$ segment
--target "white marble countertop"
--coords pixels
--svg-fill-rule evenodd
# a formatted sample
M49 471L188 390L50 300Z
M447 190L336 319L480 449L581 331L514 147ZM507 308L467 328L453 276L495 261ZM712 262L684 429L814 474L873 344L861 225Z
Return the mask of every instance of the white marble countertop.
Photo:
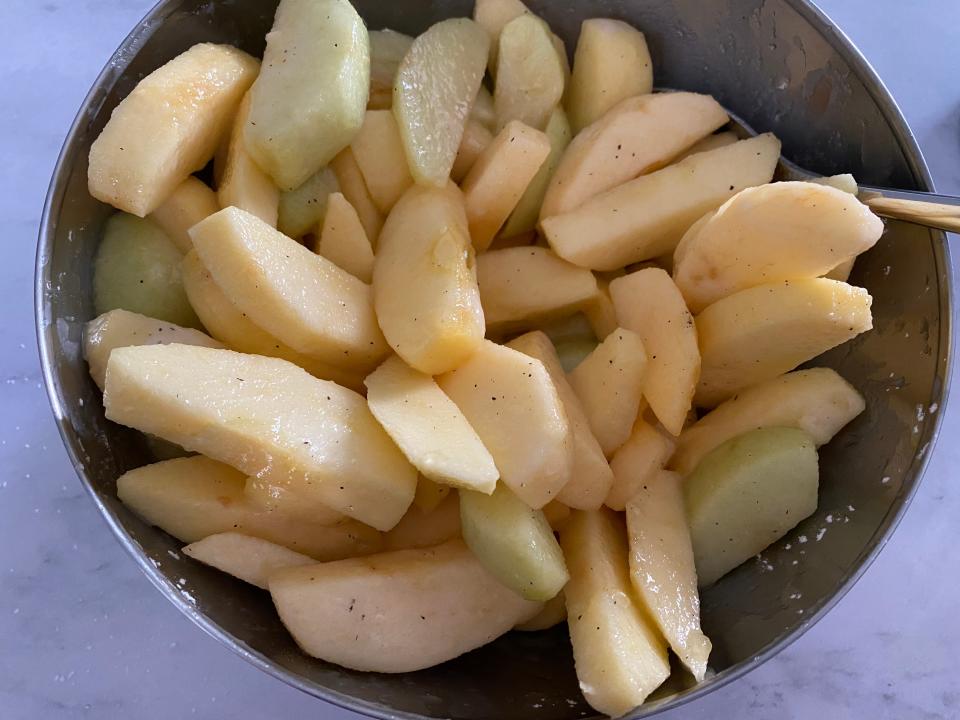
M358 717L318 702L261 673L203 634L155 591L114 539L78 482L63 450L42 387L35 342L31 298L36 231L50 173L74 112L104 62L154 0L0 0L0 38L6 54L0 60L0 86L6 89L0 121L0 156L3 160L0 208L10 256L0 267L0 282L10 298L0 335L0 613L0 716L6 720L46 718L274 718L307 716L343 720ZM960 556L953 548L960 513L960 492L948 469L960 465L960 405L950 404L941 437L919 493L896 534L867 574L831 613L785 652L739 681L665 718L940 718L960 717L960 683L955 665L960 636L957 596L960 592ZM960 2L956 0L821 0L820 4L866 53L900 104L920 142L940 191L960 193Z

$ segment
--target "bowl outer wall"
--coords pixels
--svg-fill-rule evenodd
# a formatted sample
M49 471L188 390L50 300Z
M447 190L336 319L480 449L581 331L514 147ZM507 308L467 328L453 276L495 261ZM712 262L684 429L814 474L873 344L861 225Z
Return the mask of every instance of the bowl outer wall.
M164 47L166 58L200 40L229 8L253 3L225 2L212 9L192 0L173 0L158 4L124 42L95 83L71 129L54 173L41 225L37 259L36 302L39 347L48 394L71 461L111 529L157 588L204 630L260 668L305 691L351 710L382 718L461 717L507 717L485 694L463 687L461 701L430 697L437 680L413 675L406 691L419 705L415 710L392 710L359 694L377 695L382 677L336 671L344 680L323 684L304 675L291 647L270 648L270 656L221 626L227 621L268 635L277 629L257 616L270 611L269 602L232 580L166 554L179 544L135 518L115 500L115 488L102 479L143 462L144 450L134 434L88 418L77 401L84 398L86 408L99 406L89 379L83 387L64 368L78 362L78 327L93 311L80 303L72 314L59 312L57 289L71 280L54 276L55 243L60 226L67 225L66 244L79 247L72 263L58 263L81 276L88 275L92 245L81 241L106 215L91 218L76 194L77 171L77 146L103 118L102 108L128 92L133 82L156 65L155 58L139 58L139 52L165 23L178 22L183 26L178 48ZM803 611L805 620L785 627L755 647L719 647L731 663L706 683L636 710L630 717L647 716L694 699L746 673L796 639L845 594L886 542L914 493L939 426L942 411L919 419L905 450L887 462L863 470L881 491L878 473L890 473L886 512L878 516L854 561L828 575L833 588L790 608ZM862 168L865 181L934 189L919 149L894 101L851 42L815 7L799 0L736 3L726 14L740 16L757 38L777 15L803 21L818 31L874 102L877 114L895 136L903 162ZM714 611L725 622L736 613L769 629L780 617L743 609L744 596L755 594L766 603L770 594L759 590L757 580L783 575L782 596L805 583L810 573L790 574L789 544L795 547L806 526L800 526L768 560L749 563L731 576L728 591L704 593L705 616ZM921 231L896 223L893 227L900 242L928 242L932 260L926 280L927 292L934 282L938 291L939 321L927 341L933 344L932 382L925 403L945 405L949 377L951 296L948 248L941 233ZM523 717L577 717L583 707L570 672L544 667L542 677L522 678L536 691L497 687L512 705L526 702ZM846 170L847 161L831 159L831 148L839 148L843 137L828 134L821 148L791 147L792 128L781 128L782 118L751 114L736 98L717 92L719 98L757 127L775 129L784 136L786 154L824 173ZM372 27L391 26L414 33L425 13L442 4L442 14L469 14L471 2L407 3L419 9L401 18L388 17L391 4L359 3ZM561 633L544 633L535 637L514 635L493 645L509 647L470 654L490 659L522 657L535 664L564 644ZM869 416L824 454L841 452L869 429L878 442L904 429ZM272 3L257 3L257 10L232 26L217 25L221 40L236 32L242 37L270 22ZM574 37L579 16L571 9L550 11L546 2L532 2L569 41ZM632 17L635 2L594 2L581 16ZM838 81L825 72L797 96L803 103L817 105L825 83ZM224 592L237 594L244 601L230 605L228 617L205 601ZM655 60L670 60L670 37L649 36ZM674 84L689 89L712 89L707 72ZM704 32L693 23L673 28L679 41ZM872 287L878 282L870 267L852 278ZM869 398L890 397L890 386L866 389ZM861 146L862 165L868 166L879 151ZM834 352L828 358L842 367L847 354ZM557 685L565 685L564 697L546 696ZM471 675L470 661L456 663L466 666L456 679ZM874 367L868 378L875 383L881 369ZM657 12L658 3L649 3L644 12ZM723 47L733 36L715 38ZM787 92L792 98L793 78L789 78ZM197 6L186 14L176 8ZM187 576L186 588L175 582ZM89 288L88 276L78 283ZM906 352L895 346L893 356Z

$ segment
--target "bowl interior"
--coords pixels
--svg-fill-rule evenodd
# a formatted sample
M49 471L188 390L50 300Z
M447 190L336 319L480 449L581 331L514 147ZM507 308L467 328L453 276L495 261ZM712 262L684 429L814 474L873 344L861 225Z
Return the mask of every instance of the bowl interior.
M115 55L88 98L67 143L52 186L38 253L38 326L49 389L69 453L109 522L156 585L204 628L265 669L315 695L382 717L429 717L563 720L593 715L579 693L565 632L512 633L487 647L437 668L398 677L356 673L311 659L300 653L277 619L268 595L180 556L178 541L134 517L116 499L116 476L148 460L139 435L107 422L81 353L81 325L92 317L91 260L110 209L92 200L86 190L87 152L115 105L147 73L198 41L230 42L260 55L276 4L267 0L170 0L158 6ZM942 404L949 329L947 264L942 234L893 222L877 246L858 261L851 281L872 291L876 329L814 362L832 366L867 395L867 411L822 451L820 509L786 538L703 593L703 622L715 646L711 664L718 674L694 690L684 690L638 711L637 717L694 697L736 676L785 645L839 597L882 544L909 499L938 423L937 404ZM643 30L652 49L657 85L711 93L759 130L772 130L782 139L786 156L824 174L851 171L863 182L905 188L926 187L926 169L896 107L858 55L812 8L798 0L703 3L698 0L599 0L564 3L535 0L527 4L549 21L572 54L581 20L595 15L625 19ZM353 0L371 28L389 27L414 34L440 18L471 14L472 0Z

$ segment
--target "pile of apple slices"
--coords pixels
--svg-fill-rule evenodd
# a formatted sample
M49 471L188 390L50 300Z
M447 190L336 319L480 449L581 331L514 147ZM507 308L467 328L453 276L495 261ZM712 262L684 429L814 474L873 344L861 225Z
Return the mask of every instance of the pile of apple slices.
M306 653L360 671L407 672L442 663L514 629L539 630L567 621L583 695L596 710L616 716L643 702L669 676L671 650L698 682L705 676L711 644L700 629L698 586L709 585L782 536L817 508L817 450L865 408L862 397L832 369L797 367L871 328L870 295L846 283L854 258L877 242L883 226L850 191L850 177L815 183L771 183L781 146L770 133L742 141L722 129L729 117L712 97L688 92L652 93L653 69L643 34L622 22L603 18L584 21L571 70L563 42L517 0L477 0L474 17L443 20L415 39L389 30L369 31L347 0L281 0L262 61L228 45L198 44L144 78L116 110L90 151L89 192L122 211L107 222L94 266L95 318L86 327L85 353L109 420L140 430L167 460L127 472L118 479L118 497L141 517L184 542L186 554L270 592L283 622Z

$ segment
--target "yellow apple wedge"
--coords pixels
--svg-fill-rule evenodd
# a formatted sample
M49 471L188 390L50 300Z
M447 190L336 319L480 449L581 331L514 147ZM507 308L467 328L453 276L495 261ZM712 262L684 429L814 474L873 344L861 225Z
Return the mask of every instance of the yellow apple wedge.
M212 157L242 98L257 76L259 64L256 59L232 46L201 43L192 47L145 77L115 109L103 130L89 149L88 184L92 197L143 218L157 209L190 174L203 168Z
M384 221L384 217L375 204L351 149L347 148L334 158L330 165L338 184L339 190L356 210L370 242L376 248L378 238Z
M492 457L462 413L431 377L411 368L397 356L390 358L365 379L369 409L408 459L426 478L447 485L476 490L486 494L493 492L499 473Z
M493 457L503 482L522 500L532 508L539 509L555 498L571 478L574 459L570 424L555 386L543 363L519 351L484 340L472 356L457 369L437 378L440 388L456 403Z
M287 361L214 349L180 345L158 345L114 349L108 363L104 402L107 416L114 421L160 437L234 466L247 474L290 489L292 503L301 498L313 500L384 531L392 527L409 507L415 491L416 473L370 413L363 397L334 383L317 379Z
M566 79L566 72L554 42L554 36L545 22L534 15L527 13L518 16L506 24L499 34L495 84L493 96L498 129L502 129L513 121L519 121L537 130L542 130L563 96Z
M241 103L236 115L223 162L222 174L217 184L217 197L221 208L233 206L249 212L273 227L277 226L279 209L280 193L273 181L256 163L247 151L244 130L250 114L250 93L248 92Z
M463 135L450 176L455 183L461 183L483 152L490 144L494 138L490 130L482 124L470 117L465 126Z
M316 564L316 559L263 539L234 532L225 532L211 535L183 547L182 551L185 555L262 589L267 589L269 575L282 568Z
M412 37L390 29L369 31L370 53L370 92L367 106L368 110L379 110L392 108L393 88L398 67L413 41Z
M697 329L678 289L666 272L658 268L646 268L613 280L609 286L617 317L622 327L639 334L647 351L648 362L644 384L644 396L659 420L671 434L678 435L683 427L701 371L701 352L698 346Z
M413 503L425 513L429 513L439 505L450 493L452 489L450 486L439 484L421 475L418 479L417 487Z
M477 560L462 541L454 540L432 548L394 551L368 557L281 570L270 577L270 591L281 619L305 653L354 670L387 673L410 672L439 664L492 641L539 611L543 604L525 600L498 582Z
M826 351L872 328L871 297L865 289L823 278L811 278L759 285L730 295L709 306L697 316L696 322L702 359L702 369L694 403L700 407L713 407L745 388L785 373Z
M666 643L636 601L629 574L627 536L622 519L608 509L594 511L576 511L560 533L560 541L571 577L564 590L570 636L580 688L592 708L611 717L619 717L642 703L670 674Z
M326 518L316 519L265 510L249 501L244 494L245 475L232 467L199 455L152 464L123 473L117 482L117 494L123 503L149 523L158 527L184 542L191 543L217 533L236 532L266 540L322 561L378 552L382 544L381 533L368 526L332 513Z
M365 283L371 283L374 260L374 253L357 212L340 192L330 194L327 207L316 244L316 252Z
M378 209L386 215L409 186L414 183L406 162L403 144L393 113L389 110L368 110L363 124L351 143L351 149L372 198Z
M461 192L451 183L445 187L414 186L397 202L385 223L378 243L373 274L373 299L378 321L390 346L410 366L429 375L436 375L455 368L469 357L482 341L485 329L473 255Z
M221 209L215 192L197 177L190 176L176 187L163 203L154 210L149 216L167 235L182 253L187 253L193 246L188 231L192 226Z
M458 493L452 491L432 510L425 510L413 504L397 525L383 536L385 551L425 548L435 546L461 536L460 503Z
M608 507L621 512L630 500L659 472L665 467L674 451L676 442L639 417L631 432L630 436L611 458L610 465L615 477L605 502Z
M509 22L523 14L527 14L530 12L521 0L477 0L474 5L473 20L487 32L490 38L489 59L489 71L495 75L500 33Z

